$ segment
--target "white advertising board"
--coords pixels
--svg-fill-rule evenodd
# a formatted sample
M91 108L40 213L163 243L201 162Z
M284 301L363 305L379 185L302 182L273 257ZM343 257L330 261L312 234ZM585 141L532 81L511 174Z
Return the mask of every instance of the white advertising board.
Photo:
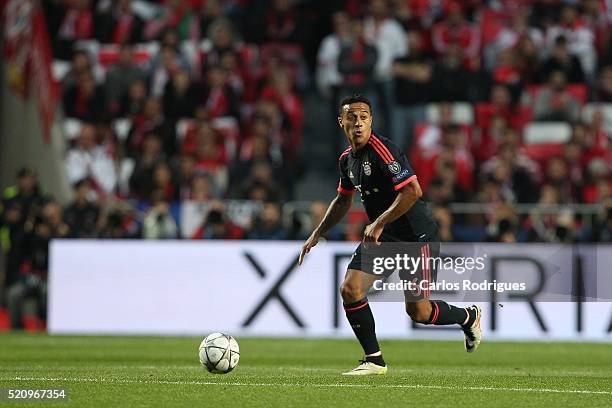
M345 320L338 288L355 247L355 243L321 243L309 253L303 266L295 266L302 242L222 241L142 241L54 240L51 245L49 284L48 328L51 333L100 334L119 334L200 335L213 331L224 331L240 336L301 336L344 337L353 335ZM612 304L607 302L538 302L538 297L505 301L496 294L494 298L477 302L483 309L483 325L488 339L595 340L612 341ZM378 302L373 295L370 302L375 315L378 335L382 338L459 338L458 331L412 324L405 313L403 302ZM584 268L604 269L602 265L611 265L612 246L597 246L597 257L589 256ZM514 245L515 256L548 257L550 245ZM496 271L501 276L510 272L527 273L528 266L505 264ZM501 252L505 257L512 256L507 246L487 244L487 253ZM448 251L457 254L471 251L467 245L444 244ZM467 303L447 295L432 296L462 305ZM595 247L585 247L593 252Z

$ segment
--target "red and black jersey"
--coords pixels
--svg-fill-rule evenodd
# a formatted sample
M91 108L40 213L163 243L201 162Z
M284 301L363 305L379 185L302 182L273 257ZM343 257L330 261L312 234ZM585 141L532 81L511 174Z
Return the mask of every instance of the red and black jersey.
M340 179L337 192L344 194L351 194L357 189L360 193L362 202L371 223L392 205L395 199L398 191L417 177L411 167L405 154L390 140L372 133L367 145L358 151L353 151L350 147L341 154L339 159ZM428 241L437 237L437 225L425 201L418 199L416 203L404 214L395 221L385 226L385 232L402 240L411 241Z

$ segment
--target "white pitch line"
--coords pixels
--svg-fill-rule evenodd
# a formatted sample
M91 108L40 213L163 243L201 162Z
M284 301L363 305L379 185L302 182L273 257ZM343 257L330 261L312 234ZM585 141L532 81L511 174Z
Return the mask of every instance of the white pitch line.
M97 378L75 378L59 377L55 378L45 377L14 377L12 378L0 378L0 381L20 381L63 382L101 383L120 384L149 384L172 385L213 385L247 387L303 387L326 388L370 388L419 389L454 390L463 391L487 391L510 392L525 392L546 393L569 394L612 395L612 391L583 390L563 389L539 388L499 387L471 387L432 385L409 384L325 384L293 383L251 383L229 382L193 381L148 380L115 379Z

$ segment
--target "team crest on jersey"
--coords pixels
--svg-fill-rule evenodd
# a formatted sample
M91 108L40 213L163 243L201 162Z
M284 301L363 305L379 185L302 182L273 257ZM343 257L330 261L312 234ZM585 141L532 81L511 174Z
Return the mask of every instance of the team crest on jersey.
M364 173L366 176L370 176L372 172L370 163L369 162L365 162L363 165L363 169Z
M393 161L389 163L388 166L389 171L393 174L398 174L401 170L401 166L395 161Z

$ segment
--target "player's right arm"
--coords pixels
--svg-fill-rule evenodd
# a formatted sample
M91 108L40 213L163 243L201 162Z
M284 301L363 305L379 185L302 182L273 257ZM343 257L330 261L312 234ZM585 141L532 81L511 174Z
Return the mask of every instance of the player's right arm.
M318 242L320 237L341 221L352 206L353 193L338 192L338 194L330 204L324 217L318 226L314 230L310 236L303 245L298 262L301 265L305 256Z
M320 237L341 221L351 207L353 198L353 194L356 189L347 174L346 169L346 157L350 149L346 149L339 159L340 181L337 189L338 194L330 204L325 215L320 223L315 229L305 243L302 248L298 262L301 265L305 256L318 242Z

